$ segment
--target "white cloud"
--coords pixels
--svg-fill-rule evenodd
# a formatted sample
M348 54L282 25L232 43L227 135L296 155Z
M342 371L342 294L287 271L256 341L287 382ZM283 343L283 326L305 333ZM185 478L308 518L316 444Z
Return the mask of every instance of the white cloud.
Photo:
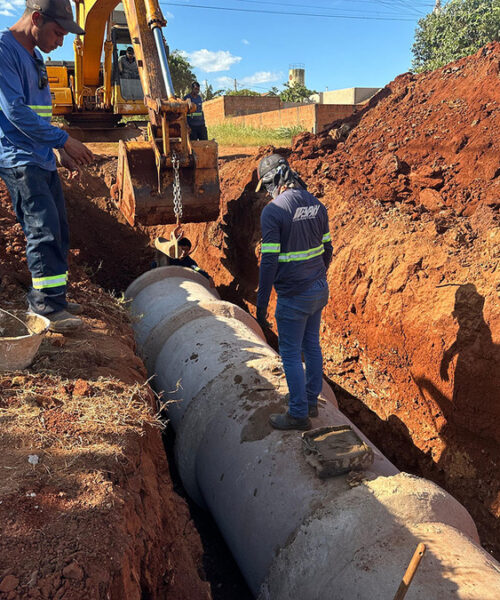
M252 75L237 79L237 84L238 88L249 88L263 84L281 81L283 77L282 72L275 72L261 71L255 73ZM221 88L229 88L233 89L234 85L234 78L227 76L224 76L216 78L216 85Z
M216 80L217 86L221 88L233 88L234 84L234 79L230 77L226 76L221 76L223 77L218 77Z
M239 63L242 59L241 57L235 56L228 51L218 50L220 51L210 51L206 49L202 49L190 53L186 52L185 54L193 66L200 69L205 72L209 72L226 71L230 69L232 65Z
M169 19L173 19L175 18L174 14L169 11L167 11L163 13L165 18Z
M250 45L250 42L246 39L242 39L241 42L245 45Z
M10 0L6 2L5 1L1 2L0 11L0 15L7 16L13 16L20 13L24 11L25 7L25 0Z
M279 72L259 71L250 76L245 77L238 81L239 84L243 86L248 86L279 81L283 78L283 74Z

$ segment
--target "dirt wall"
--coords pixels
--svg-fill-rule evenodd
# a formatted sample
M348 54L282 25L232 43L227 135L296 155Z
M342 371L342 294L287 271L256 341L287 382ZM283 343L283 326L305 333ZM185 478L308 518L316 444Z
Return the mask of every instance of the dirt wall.
M334 250L328 277L332 297L324 314L322 337L326 375L354 397L346 397L342 407L399 467L434 479L465 504L477 522L484 546L499 556L500 368L500 44L494 42L475 54L429 74L403 74L387 86L359 114L333 124L321 135L302 134L295 139L292 151L282 151L328 209ZM218 223L187 227L188 234L199 244L195 259L212 274L223 295L253 311L258 280L259 216L266 199L255 193L257 159L235 160L222 166L223 207ZM261 156L273 149L261 149Z

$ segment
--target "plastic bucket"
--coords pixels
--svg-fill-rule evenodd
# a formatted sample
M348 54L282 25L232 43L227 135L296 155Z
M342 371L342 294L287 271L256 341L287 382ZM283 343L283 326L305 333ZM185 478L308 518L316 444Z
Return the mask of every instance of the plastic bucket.
M9 312L22 321L22 323L8 314L0 311L0 371L20 370L30 366L49 327L50 322L46 317L25 311L19 310ZM27 327L23 323L26 323Z

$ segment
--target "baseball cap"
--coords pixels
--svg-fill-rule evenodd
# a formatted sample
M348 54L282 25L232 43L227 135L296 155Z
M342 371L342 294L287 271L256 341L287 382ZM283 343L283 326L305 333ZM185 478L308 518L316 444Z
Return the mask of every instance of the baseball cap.
M26 7L32 9L53 20L64 29L69 32L80 35L86 34L85 32L74 20L70 0L26 0Z
M255 191L257 192L261 190L262 184L266 182L266 176L274 174L275 169L277 169L280 165L284 165L288 166L286 159L280 155L276 154L271 154L271 155L264 157L260 162L257 169L258 173L259 180Z

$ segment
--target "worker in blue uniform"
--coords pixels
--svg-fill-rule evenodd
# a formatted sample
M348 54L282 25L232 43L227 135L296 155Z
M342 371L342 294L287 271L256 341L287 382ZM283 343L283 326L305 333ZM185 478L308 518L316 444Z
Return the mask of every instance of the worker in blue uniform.
M184 97L184 100L188 100L196 105L196 111L187 115L188 124L190 128L190 140L208 140L208 135L202 108L202 99L200 93L200 84L196 81L192 83L191 92Z
M278 329L279 347L289 391L289 404L287 413L270 415L270 423L275 428L284 430L291 429L306 430L312 428L310 417L318 416L318 396L322 388L322 355L319 336L322 309L326 306L329 294L326 273L332 257L332 248L327 211L324 205L307 191L305 182L290 167L285 159L276 153L261 159L258 168L259 181L257 192L263 186L272 199L264 208L261 215L262 242L257 305L257 320L263 327L267 326L267 310L273 284L277 293L276 320ZM305 377L302 362L302 352L305 360Z
M69 0L27 0L25 12L11 28L0 32L0 176L8 188L16 215L25 233L27 244L27 261L32 277L32 287L28 294L28 303L31 311L48 317L51 331L63 332L78 329L83 323L76 315L83 309L79 304L66 302L69 240L67 219L62 189L56 167L55 148L59 164L73 172L92 161L93 155L86 146L61 129L51 125L52 105L47 74L42 56L37 48L47 53L62 45L63 39L69 32L80 34L85 33L74 21Z

